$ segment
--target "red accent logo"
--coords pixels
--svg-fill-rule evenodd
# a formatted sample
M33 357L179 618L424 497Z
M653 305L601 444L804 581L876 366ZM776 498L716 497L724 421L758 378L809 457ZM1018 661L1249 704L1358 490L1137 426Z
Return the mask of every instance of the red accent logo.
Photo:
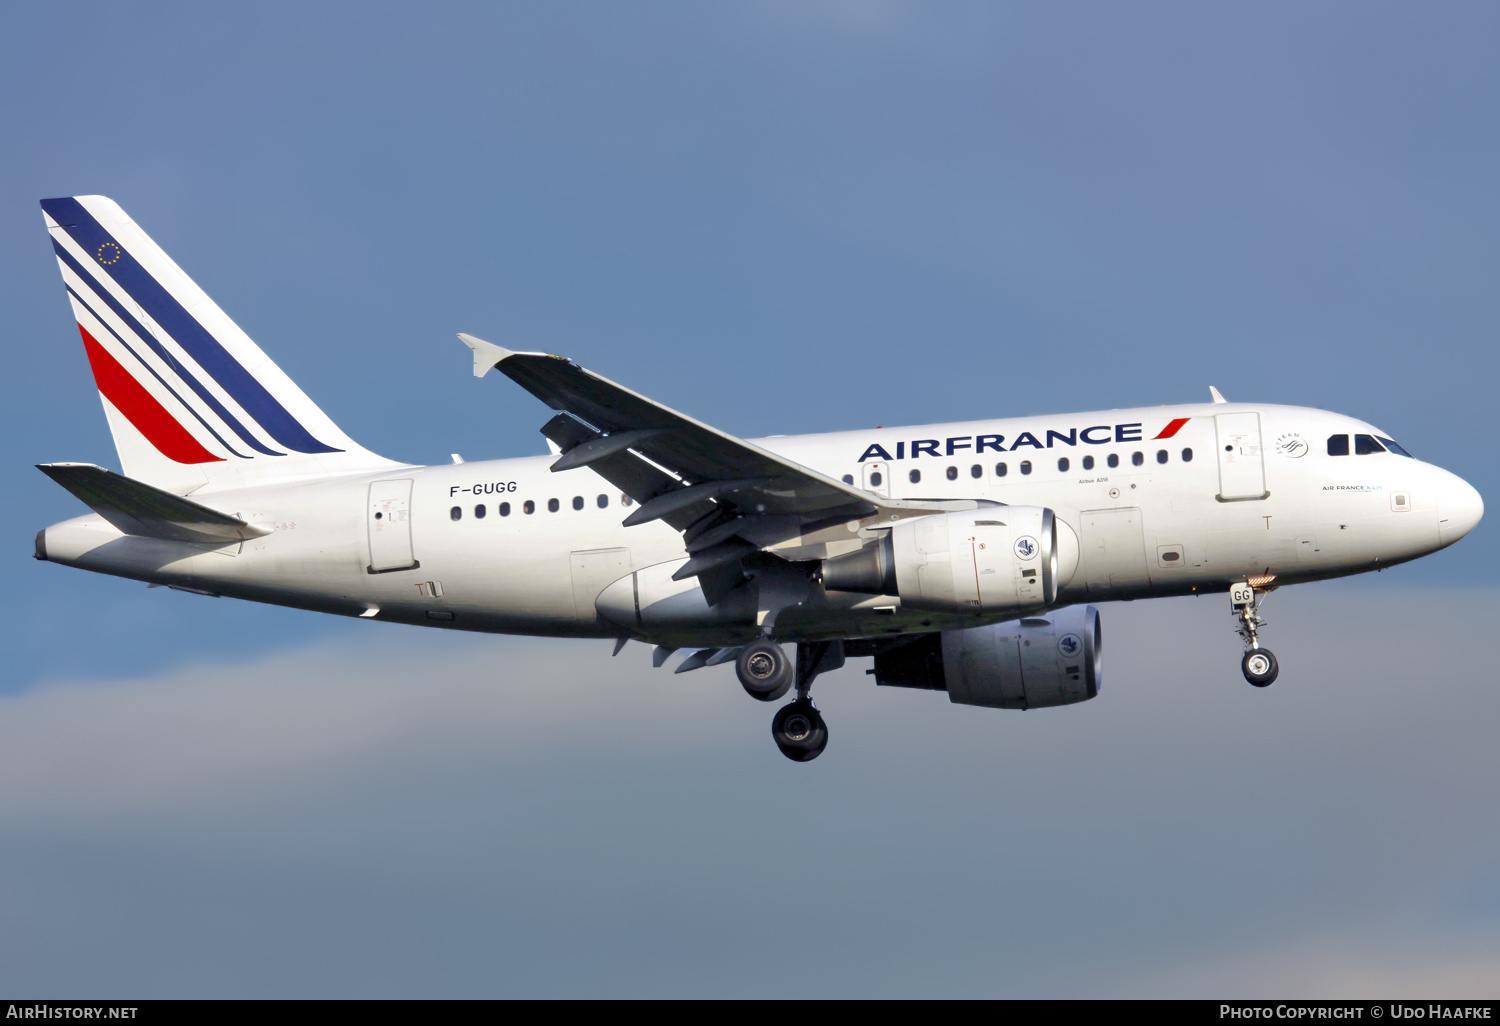
M1191 418L1178 418L1172 420L1153 440L1169 439L1175 436L1178 432Z

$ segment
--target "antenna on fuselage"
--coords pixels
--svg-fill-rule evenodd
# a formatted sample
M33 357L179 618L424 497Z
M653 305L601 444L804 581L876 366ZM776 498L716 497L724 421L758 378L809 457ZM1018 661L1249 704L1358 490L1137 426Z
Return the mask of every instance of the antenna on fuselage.
M1227 401L1218 390L1210 384L1209 389L1212 399L1215 404L1225 404Z

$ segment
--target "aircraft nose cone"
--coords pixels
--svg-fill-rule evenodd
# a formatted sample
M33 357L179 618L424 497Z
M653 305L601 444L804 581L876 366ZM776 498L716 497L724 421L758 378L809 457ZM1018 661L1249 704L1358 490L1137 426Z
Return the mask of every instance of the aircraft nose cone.
M1439 491L1438 500L1439 536L1441 545L1445 547L1452 544L1467 535L1478 523L1482 517L1484 509L1482 497L1474 487L1455 475L1450 475Z

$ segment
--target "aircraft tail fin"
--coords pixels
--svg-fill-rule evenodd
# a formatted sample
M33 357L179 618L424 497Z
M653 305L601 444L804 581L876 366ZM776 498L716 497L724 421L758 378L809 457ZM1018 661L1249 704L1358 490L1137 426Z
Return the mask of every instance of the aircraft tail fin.
M113 200L97 196L46 199L40 203L125 475L181 495L208 486L215 489L381 469L397 465L360 447L342 432Z

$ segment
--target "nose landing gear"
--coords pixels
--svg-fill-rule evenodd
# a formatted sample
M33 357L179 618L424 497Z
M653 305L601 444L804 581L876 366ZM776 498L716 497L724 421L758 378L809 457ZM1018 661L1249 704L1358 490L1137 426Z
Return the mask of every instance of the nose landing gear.
M1261 647L1259 643L1259 630L1267 625L1259 616L1259 605L1266 592L1257 589L1250 581L1233 584L1230 589L1231 608L1236 621L1236 631L1245 643L1245 653L1242 659L1242 673L1249 683L1257 687L1267 687L1276 680L1279 670L1276 658L1269 650Z

